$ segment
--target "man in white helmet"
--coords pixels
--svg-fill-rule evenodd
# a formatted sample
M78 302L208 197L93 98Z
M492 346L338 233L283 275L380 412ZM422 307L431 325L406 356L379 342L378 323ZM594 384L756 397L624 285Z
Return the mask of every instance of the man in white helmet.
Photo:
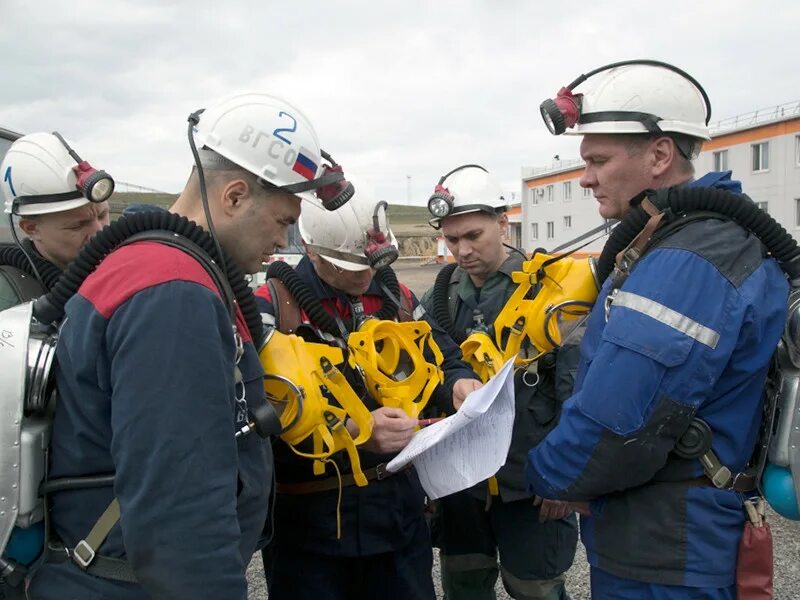
M5 207L10 223L15 220L27 237L21 241L21 249L7 248L3 250L3 267L22 269L36 282L37 277L43 278L38 289L41 294L54 283L57 276L77 255L80 250L93 235L109 223L109 208L107 200L113 190L113 181L105 172L95 170L82 161L58 133L33 133L19 138L10 146L0 166ZM4 308L11 303L10 297L0 308Z
M581 533L591 568L593 599L689 598L734 599L738 548L745 518L741 499L754 492L755 478L745 470L752 456L759 427L765 376L786 316L787 282L776 262L767 256L760 240L729 217L695 211L702 198L723 196L722 190L740 191L730 173L710 173L695 180L691 161L708 135L710 104L701 86L684 71L655 61L629 61L597 69L567 86L541 107L547 125L556 135L569 128L582 137L581 154L587 165L580 184L593 191L603 218L625 220L619 232L633 227L633 217L642 217L620 249L615 273L606 280L588 320L574 394L564 405L558 426L529 453L527 476L536 493L546 498L590 502L591 515L581 519ZM679 219L661 209L675 199L686 200ZM640 194L647 189L660 190L652 195ZM710 461L705 470L699 456Z
M33 576L28 594L36 600L75 598L247 599L245 570L261 536L267 516L272 480L272 455L269 442L255 435L234 437L265 405L261 368L253 341L264 335L246 314L248 297L260 326L258 312L240 273L258 271L264 258L286 242L287 230L300 214L300 197L331 184L325 202L341 203L346 182L325 165L314 128L298 109L282 99L264 94L242 94L227 98L190 117L189 138L197 163L170 214L164 211L134 215L99 235L104 238L147 222L172 233L116 247L82 283L67 305L56 353L58 400L52 434L50 479L113 475L113 486L62 489L49 495L53 552ZM178 215L214 232L223 252L212 264L213 241Z
M321 477L312 473L312 461L298 456L282 441L275 444L277 487L274 542L265 557L270 599L361 598L434 598L430 537L423 513L424 494L413 468L395 474L385 471L385 464L410 441L419 421L400 409L381 405L355 370L346 370L346 376L372 415L372 436L359 449L360 462L369 483L364 487L355 486L348 462L335 454ZM287 266L270 268L270 275L281 274L255 292L265 319L285 332L313 332L314 339L343 340L367 317L405 321L427 320L444 357L444 382L435 391L437 403L460 403L479 383L452 341L430 318L407 287L399 283L389 264L398 256L394 238L386 223L385 202L379 202L367 184L357 179L355 196L348 204L330 214L315 201L304 201L299 227L306 254L293 272ZM345 424L354 436L359 432L352 418Z
M499 572L505 588L513 598L559 600L567 597L563 574L572 564L577 542L577 522L571 510L562 503L548 501L541 507L523 480L527 451L542 439L558 420L561 403L571 395L574 369L578 362L576 345L548 353L537 361L538 378L534 379L522 369L515 376L516 410L511 446L506 463L494 477L470 489L440 499L434 529L434 541L441 548L442 584L448 600L492 599ZM423 297L422 304L458 344L462 342L474 331L486 331L494 340L493 323L517 287L511 276L527 258L523 252L504 244L503 238L508 222L507 205L499 183L480 165L462 165L442 176L429 202L433 226L440 230L456 262L442 269L435 284Z
M0 245L0 311L42 295L54 285L62 271L92 236L109 223L109 208L107 200L113 190L113 180L103 172L98 172L81 160L58 133L34 133L17 138L8 149L0 166L5 209L12 232L15 222L27 237L14 245ZM3 557L24 565L29 565L36 554L20 552L25 545L21 540L30 532L17 529L12 535ZM0 581L0 598L24 598L24 592Z

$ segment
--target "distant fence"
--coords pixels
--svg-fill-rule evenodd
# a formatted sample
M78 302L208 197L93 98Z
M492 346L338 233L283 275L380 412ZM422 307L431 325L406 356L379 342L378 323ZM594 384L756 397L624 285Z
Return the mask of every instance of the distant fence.
M709 129L712 137L730 130L751 126L755 126L774 121L795 116L800 116L800 100L792 102L760 109L725 119L709 124Z

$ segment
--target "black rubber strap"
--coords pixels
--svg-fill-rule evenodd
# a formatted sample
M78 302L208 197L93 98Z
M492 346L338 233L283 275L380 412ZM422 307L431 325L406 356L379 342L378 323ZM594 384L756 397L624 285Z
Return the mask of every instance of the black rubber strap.
M38 204L60 202L84 197L82 193L78 190L56 194L52 194L31 196L20 196L14 199L13 203L14 207L24 206Z
M580 124L589 124L597 122L606 122L611 121L616 122L633 121L642 123L649 133L664 133L657 123L663 119L654 115L647 113L632 111L599 111L597 112L581 114L579 121Z
M138 583L134 573L127 560L97 555L87 569L82 570L87 573L96 577L130 583ZM65 562L71 562L72 550L66 548L62 545L52 545L48 547L49 555L46 562L58 564ZM76 564L76 568L81 569Z

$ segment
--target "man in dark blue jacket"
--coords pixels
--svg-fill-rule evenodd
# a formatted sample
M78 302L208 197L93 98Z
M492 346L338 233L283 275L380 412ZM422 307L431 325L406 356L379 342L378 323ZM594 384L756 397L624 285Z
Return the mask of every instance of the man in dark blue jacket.
M763 391L768 365L784 325L788 288L785 276L756 237L730 220L709 215L691 218L656 231L641 258L633 257L633 266L607 279L587 323L574 395L564 405L560 422L541 444L530 451L527 473L531 485L542 497L590 502L591 516L582 518L581 533L591 567L593 599L735 598L737 549L745 518L741 492L753 491L744 477L711 481L698 459L680 459L672 450L695 416L710 426L713 453L734 475L743 471L752 455L760 421ZM602 218L622 218L631 211L630 200L644 190L683 185L739 190L729 173L711 173L694 182L691 160L708 134L707 125L710 107L700 85L670 66L637 64L606 69L586 82L578 115L568 108L574 97L565 87L551 106L563 107L567 127L576 123L586 168L580 185L593 190ZM558 115L550 114L550 123L557 131Z
M298 456L282 440L275 445L277 490L274 539L265 560L271 599L367 599L398 600L435 598L431 574L432 556L429 532L424 516L424 492L413 468L393 474L385 471L385 464L412 439L418 420L397 407L382 406L368 391L362 378L352 369L345 374L372 417L372 437L359 448L360 462L369 483L363 487L355 486L350 465L343 452L333 456L322 476L313 475L311 460ZM392 237L384 222L368 235L367 231L380 216L379 204L364 182L355 181L356 194L348 204L332 213L305 201L299 225L307 253L294 271L305 291L294 298L275 298L272 292L278 289L273 279L255 293L266 321L275 321L279 329L322 328L323 324L308 314L318 307L338 323L323 335L342 339L357 328L363 317L377 314L380 318L428 322L444 357L444 382L435 392L439 404L461 403L469 392L481 385L448 335L431 319L408 288L396 282L396 277L389 267L375 271L369 261L387 246L372 245L379 237L386 245ZM351 418L346 425L354 437L359 431ZM297 301L295 312L286 307Z
M578 358L576 343L540 357L529 370L520 369L515 376L515 412L512 440L506 462L494 477L471 488L439 499L433 538L440 549L442 585L448 600L483 600L495 598L495 586L498 574L511 597L523 600L560 600L568 598L563 577L573 561L577 543L577 521L566 503L536 500L523 479L527 451L536 444L556 425L562 402L571 395ZM449 172L438 185L453 201L448 215L430 221L439 228L457 264L446 268L446 286L441 280L424 295L422 303L457 342L465 340L473 331L485 330L494 338L494 322L517 287L512 278L513 271L521 271L525 255L520 251L509 252L502 239L507 224L506 203L500 185L485 169L477 165L464 165Z
M197 259L179 249L148 240L123 246L111 253L85 281L68 304L57 350L58 401L52 439L51 478L114 474L114 486L61 492L51 495L51 528L67 552L50 558L33 576L28 595L35 599L247 599L245 571L266 521L272 477L272 457L269 443L253 435L237 439L233 436L247 419L249 411L263 403L262 370L250 332L238 308L234 326L216 283ZM317 187L322 160L314 129L296 108L282 100L260 93L232 97L204 111L194 133L204 169L209 208L220 245L244 272L256 272L267 255L286 242L288 228L301 211L298 186L307 191ZM201 180L196 169L171 210L209 228L201 200ZM289 141L262 132L279 131L288 118L296 122ZM100 540L95 529L114 525Z

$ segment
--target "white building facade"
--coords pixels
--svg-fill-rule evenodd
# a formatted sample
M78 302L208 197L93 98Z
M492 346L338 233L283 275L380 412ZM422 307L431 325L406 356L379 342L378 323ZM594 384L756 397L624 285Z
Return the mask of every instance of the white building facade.
M733 170L733 178L742 181L743 191L768 212L796 239L800 239L800 101L720 121L711 127L712 139L704 144L702 151L694 163L698 177L710 171ZM521 187L521 229L523 246L530 251L538 247L549 250L603 223L590 190L579 187L579 181L584 169L582 160L558 161L546 168L523 168ZM599 254L607 238L600 238L584 249L586 253Z

